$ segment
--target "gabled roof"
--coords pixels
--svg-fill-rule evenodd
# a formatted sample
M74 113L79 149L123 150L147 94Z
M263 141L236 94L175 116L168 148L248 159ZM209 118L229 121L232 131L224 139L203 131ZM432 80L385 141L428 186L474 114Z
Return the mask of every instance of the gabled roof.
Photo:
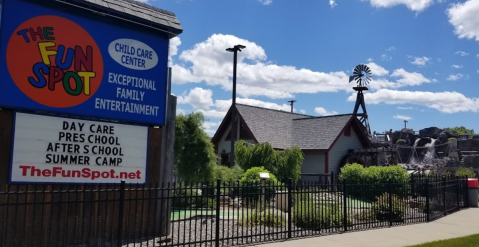
M293 119L309 118L313 117L311 116L282 111L251 106L247 105L237 104L236 108L254 136L259 143L268 142L275 148L281 149L290 148L293 140L292 133L291 131L293 126Z
M156 28L169 33L171 38L180 34L183 30L175 14L171 12L140 2L132 0L54 0L57 2L62 2L67 4L85 8L99 12L105 15L109 15L137 22L150 27Z
M297 119L293 120L293 139L292 146L297 146L303 149L329 149L344 128L351 120L353 115L351 114L347 114L343 115L334 115L321 117L317 117L305 119Z
M237 112L249 129L258 143L267 142L277 149L284 149L296 146L304 150L310 149L319 150L328 150L335 142L346 126L350 124L355 128L353 128L360 136L360 138L364 144L368 144L370 140L362 140L367 138L360 130L361 126L360 122L351 114L336 115L319 117L276 110L240 104L236 104ZM227 128L230 122L230 109L211 141L216 145Z

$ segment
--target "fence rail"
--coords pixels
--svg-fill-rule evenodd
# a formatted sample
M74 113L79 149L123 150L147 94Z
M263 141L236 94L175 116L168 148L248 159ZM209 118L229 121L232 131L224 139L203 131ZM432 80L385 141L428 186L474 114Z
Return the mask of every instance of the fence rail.
M291 182L273 184L264 182L247 184L217 182L191 186L182 184L146 185L55 185L9 186L0 189L0 246L160 246L226 246L241 245L303 237L316 236L426 222L434 220L467 206L467 179L455 177L423 177L415 176L406 182L368 183L352 184L334 179L324 183L305 181L295 184Z

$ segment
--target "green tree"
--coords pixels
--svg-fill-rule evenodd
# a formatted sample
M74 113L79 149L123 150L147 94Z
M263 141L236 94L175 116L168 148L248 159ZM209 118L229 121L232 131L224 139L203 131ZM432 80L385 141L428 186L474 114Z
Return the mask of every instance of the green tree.
M466 127L462 126L457 126L459 127L448 128L444 128L444 130L455 132L460 135L469 134L469 138L473 138L472 137L474 134L474 130L472 129L467 129Z
M180 114L176 118L175 143L175 174L183 179L186 183L195 183L208 181L212 180L217 158L214 151L214 147L210 140L210 139L203 129L202 124L205 120L201 112L193 112L187 115Z
M281 151L274 150L272 146L268 143L251 144L241 140L235 144L235 163L244 170L248 170L254 167L263 167L276 176L280 181L285 182L290 177L294 182L298 181L300 177L302 163L304 158L302 151L297 147L295 147Z
M289 149L287 149L278 152L278 160L279 160L277 169L276 176L279 180L285 182L288 178L292 178L293 182L297 182L300 178L301 174L301 169L302 163L304 159L303 153L299 147L296 146Z

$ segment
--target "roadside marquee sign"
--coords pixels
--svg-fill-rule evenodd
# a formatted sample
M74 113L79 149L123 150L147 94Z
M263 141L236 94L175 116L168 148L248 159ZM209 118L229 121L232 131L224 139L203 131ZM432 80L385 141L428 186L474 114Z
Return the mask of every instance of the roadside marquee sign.
M146 175L147 157L148 127L82 120L69 118L63 118L21 113L16 113L11 167L10 182L17 183L30 183L34 182L53 183L119 183L122 179L129 183L144 183Z

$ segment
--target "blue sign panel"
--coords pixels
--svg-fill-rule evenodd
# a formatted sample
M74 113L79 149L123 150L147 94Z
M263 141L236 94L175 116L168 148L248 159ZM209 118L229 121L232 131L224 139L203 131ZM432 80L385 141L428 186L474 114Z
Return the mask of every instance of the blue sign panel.
M0 106L18 109L42 111L156 125L163 125L165 114L168 49L169 42L167 38L92 20L85 17L61 12L25 1L15 0L3 0L3 20L1 29L0 72Z

